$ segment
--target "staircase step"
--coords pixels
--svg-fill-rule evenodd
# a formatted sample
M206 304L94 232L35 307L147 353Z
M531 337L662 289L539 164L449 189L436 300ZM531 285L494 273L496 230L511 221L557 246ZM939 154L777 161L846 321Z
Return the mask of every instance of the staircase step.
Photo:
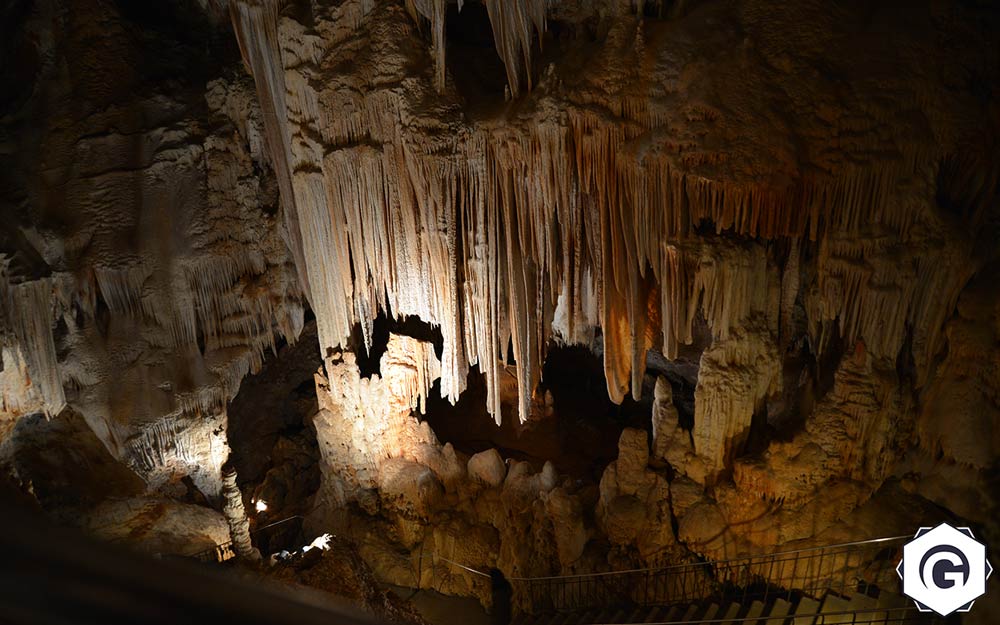
M646 623L652 623L657 622L663 620L661 617L663 613L662 608L658 607L652 607L648 612L645 617L641 622Z
M721 618L727 620L731 620L736 619L739 615L741 608L740 604L736 603L732 603L728 605L724 614Z
M870 610L876 608L878 604L878 600L863 593L856 593L851 596L849 601L852 609L865 610Z
M862 593L855 593L851 597L849 602L852 610L860 612L856 618L858 622L885 623L887 612L878 610L878 599Z
M911 600L901 595L887 591L882 591L877 600L877 607L882 608L888 608L888 609L913 607L913 604Z
M792 609L792 605L786 600L782 598L774 599L766 620L762 621L765 625L783 625L786 621Z
M824 599L821 609L821 614L823 614L823 625L834 625L851 624L855 619L849 614L836 614L849 611L853 609L850 601L835 594L827 594Z
M719 605L714 602L707 607L705 612L702 614L701 619L704 621L711 621L715 619L721 618L721 613L722 611Z
M747 612L744 618L746 625L757 625L761 622L753 619L763 616L765 606L763 602L758 600L756 600L751 603Z
M565 613L563 616L561 621L559 621L561 625L578 625L584 621L579 620L582 615L583 617L583 612L579 610L574 610L574 611Z
M820 606L819 602L809 597L802 597L796 607L793 613L795 617L792 622L793 625L813 625L816 620L816 616L819 612Z
M700 606L696 604L691 604L683 614L680 620L686 622L693 621L700 610Z
M549 625L569 625L577 615L572 612L566 613L555 613L549 621Z
M673 606L667 610L665 614L659 619L661 622L665 622L669 623L678 621L682 613L682 606Z

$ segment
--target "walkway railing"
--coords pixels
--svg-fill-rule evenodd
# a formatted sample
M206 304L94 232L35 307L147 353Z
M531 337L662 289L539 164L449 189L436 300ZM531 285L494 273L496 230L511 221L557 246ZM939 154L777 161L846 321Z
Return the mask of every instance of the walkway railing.
M224 543L218 544L213 547L188 555L187 557L203 562L210 563L220 563L225 562L236 557L231 540ZM261 527L257 528L250 532L252 536L270 528L304 516L301 514L284 518L280 520Z
M893 537L718 561L710 561L645 569L552 577L511 579L518 605L535 611L587 609L619 605L671 605L716 598L745 603L755 600L765 601L778 597L789 599L805 596L819 598L829 591L848 596L858 592L871 594L875 589L899 589L894 568L899 559L901 546L909 537Z
M849 597L858 593L876 597L882 590L900 595L895 567L901 556L902 545L911 537L901 536L792 550L762 555L651 568L549 577L510 577L515 603L521 610L533 613L636 606L666 606L712 600L746 605L754 601L769 602L780 597L792 603L806 597L821 599L829 592ZM872 622L872 614L881 613L885 617L886 609L868 613L857 611L818 616L817 624L850 623L856 625ZM233 557L231 542L192 555L202 561L221 562ZM439 560L489 580L490 574L432 553L426 555L433 561ZM895 610L893 623L923 622L921 615L912 609ZM719 625L741 623L740 619L719 619ZM291 517L258 530L295 518Z

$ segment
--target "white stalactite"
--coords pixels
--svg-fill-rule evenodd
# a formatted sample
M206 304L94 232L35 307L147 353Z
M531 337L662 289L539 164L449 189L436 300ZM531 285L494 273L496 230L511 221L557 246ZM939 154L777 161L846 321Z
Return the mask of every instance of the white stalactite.
M454 402L464 388L468 367L476 364L486 377L488 410L499 420L499 375L510 345L518 367L519 418L526 420L548 340L582 341L601 325L609 395L616 401L640 391L646 351L660 333L665 354L672 358L691 337L693 321L702 313L720 342L756 315L773 336L789 324L796 297L799 248L837 232L854 233L862 223L876 223L905 232L913 218L905 203L889 198L897 184L925 166L930 157L917 149L898 162L813 176L782 185L772 181L711 179L688 173L670 153L636 148L652 130L665 127L668 120L648 99L627 93L607 95L593 107L567 106L555 111L543 107L515 123L443 126L412 106L412 98L398 88L320 89L328 77L322 63L357 24L337 22L335 41L322 39L292 19L280 19L274 3L233 1L233 20L265 109L264 120L279 179L285 210L295 212L304 252L299 269L308 279L323 352L343 346L356 322L370 341L372 319L387 306L398 317L414 315L441 328L444 346L441 367L441 393ZM835 267L820 279L822 295L810 319L839 320L846 339L873 336L891 352L916 314L928 322L940 309L909 312L863 284L860 274L845 268L841 281ZM529 63L534 33L544 31L545 1L493 2L486 4L512 89ZM710 221L719 233L730 231L747 238L795 238L783 282L762 244L742 245L694 233L696 227ZM443 4L435 0L410 0L410 12L432 20L436 67L432 83L443 88ZM884 313L859 319L856 303L864 298Z

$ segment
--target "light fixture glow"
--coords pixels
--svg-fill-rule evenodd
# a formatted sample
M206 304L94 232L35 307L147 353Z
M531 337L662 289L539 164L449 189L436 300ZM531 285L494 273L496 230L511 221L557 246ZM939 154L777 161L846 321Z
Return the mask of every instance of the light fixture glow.
M314 539L310 545L303 547L302 551L304 553L314 548L318 548L325 551L329 549L329 543L332 538L331 534L327 533L319 536Z
M263 500L256 500L255 507L257 512L262 512L266 511L268 507L266 502Z

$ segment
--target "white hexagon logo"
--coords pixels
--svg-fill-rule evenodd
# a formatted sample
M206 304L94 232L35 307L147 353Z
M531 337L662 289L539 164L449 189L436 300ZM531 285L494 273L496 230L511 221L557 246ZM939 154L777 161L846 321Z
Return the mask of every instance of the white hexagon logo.
M968 612L976 599L985 593L986 582L993 569L987 558L985 545L976 540L969 528L959 528L943 523L933 528L919 528L915 538L903 546L903 557L896 569L902 580L903 592L914 601L921 612L935 612L943 616L956 612Z

